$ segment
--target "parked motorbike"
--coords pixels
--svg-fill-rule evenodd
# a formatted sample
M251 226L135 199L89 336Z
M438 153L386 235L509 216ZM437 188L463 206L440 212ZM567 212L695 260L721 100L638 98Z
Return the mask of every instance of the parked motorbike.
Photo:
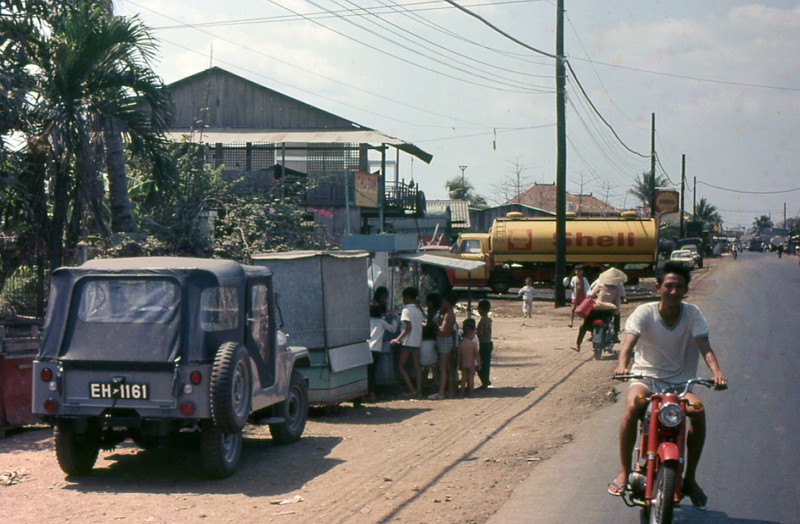
M673 509L682 499L682 477L685 460L685 449L687 429L686 421L688 402L685 396L690 390L692 383L714 388L714 380L696 378L677 384L666 384L649 375L614 375L616 380L649 380L652 393L649 399L641 399L648 404L639 426L639 443L634 452L633 467L628 479L630 489L625 491L622 496L626 506L642 508L642 521L654 524L668 524L672 522Z
M591 338L594 354L594 358L598 360L601 358L604 351L613 354L614 341L616 334L613 327L613 314L609 313L594 319L592 325L592 333Z

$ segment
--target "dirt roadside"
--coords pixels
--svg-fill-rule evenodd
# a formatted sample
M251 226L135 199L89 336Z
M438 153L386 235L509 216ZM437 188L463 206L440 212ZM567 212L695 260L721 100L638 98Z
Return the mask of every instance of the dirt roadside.
M192 449L162 448L144 451L126 444L112 451L101 451L93 476L79 479L65 478L55 460L51 431L45 428L26 428L0 440L0 522L17 523L39 522L46 514L62 522L381 522L446 523L485 522L507 499L516 485L528 476L532 468L570 442L576 423L602 405L615 400L613 385L608 379L616 363L610 355L596 362L587 348L579 354L571 350L578 328L568 328L569 310L537 302L533 319L522 319L519 301L494 300L493 305L495 349L492 370L493 387L470 398L437 401L387 398L355 408L347 404L337 414L312 416L300 443L285 447L272 444L267 428L248 427L240 470L231 478L223 481L203 481ZM624 305L623 316L636 305Z

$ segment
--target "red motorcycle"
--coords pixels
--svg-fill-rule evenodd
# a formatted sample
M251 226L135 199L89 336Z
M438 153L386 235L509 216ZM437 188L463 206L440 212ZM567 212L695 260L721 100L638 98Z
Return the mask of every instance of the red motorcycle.
M639 443L634 452L633 467L628 479L629 489L624 492L622 498L629 507L642 507L642 521L654 524L669 524L672 520L673 510L682 500L682 477L685 453L688 401L685 397L694 383L711 388L715 387L714 380L695 378L676 384L667 384L649 375L619 375L612 378L619 380L649 380L652 393L649 399L641 399L648 404L639 426Z

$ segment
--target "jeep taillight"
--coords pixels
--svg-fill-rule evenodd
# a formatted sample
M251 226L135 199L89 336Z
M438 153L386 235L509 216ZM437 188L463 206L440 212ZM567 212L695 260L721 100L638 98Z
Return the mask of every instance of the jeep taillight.
M601 327L604 325L604 321L600 319L595 319L593 323L593 325L597 327Z
M47 368L43 368L40 372L40 377L44 382L48 382L51 381L53 377L53 373L51 369Z
M191 373L189 378L192 385L199 385L202 381L202 375L199 371L196 370L192 372Z
M191 402L187 401L180 404L179 409L180 413L184 416L188 417L194 415L195 411L195 405Z
M59 406L58 402L54 399L53 398L49 398L44 402L43 406L46 412L51 414L57 412Z

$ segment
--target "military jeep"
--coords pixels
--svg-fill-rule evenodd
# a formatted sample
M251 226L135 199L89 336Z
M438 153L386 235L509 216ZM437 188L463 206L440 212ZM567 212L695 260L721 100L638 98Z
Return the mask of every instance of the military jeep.
M56 457L61 468L67 475L85 475L92 471L100 449L110 449L127 438L143 448L179 441L197 441L203 471L212 478L230 477L239 463L242 446L242 431L246 423L268 424L273 439L281 445L299 440L304 430L308 412L308 385L297 368L309 365L307 348L289 347L280 327L271 270L223 260L153 257L92 260L78 267L60 268L53 273L43 341L33 369L33 412L54 427ZM188 438L183 433L195 433L200 437Z

